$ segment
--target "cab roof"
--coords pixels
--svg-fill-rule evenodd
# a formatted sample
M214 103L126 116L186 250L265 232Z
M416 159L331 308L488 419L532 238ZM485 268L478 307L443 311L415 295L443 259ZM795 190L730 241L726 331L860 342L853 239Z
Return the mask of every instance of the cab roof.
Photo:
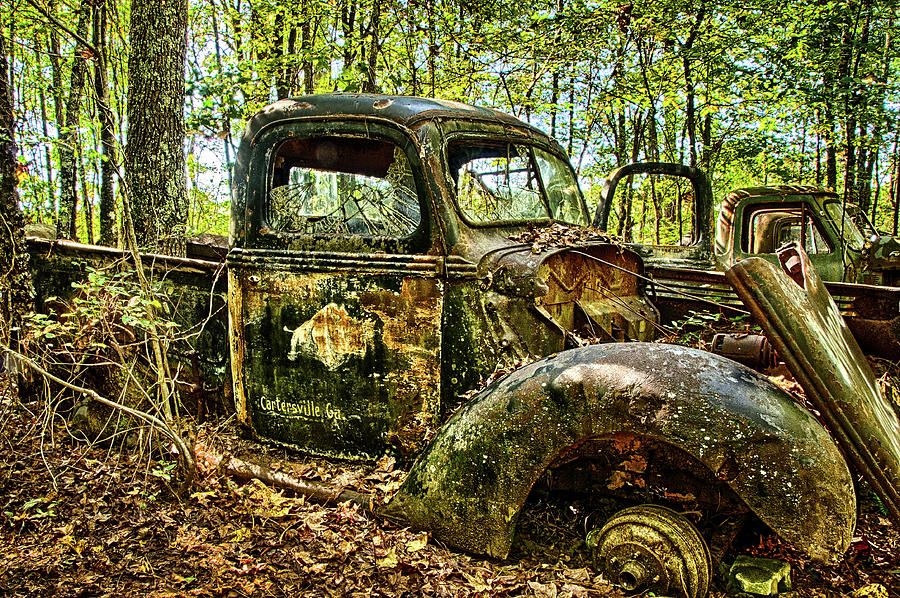
M510 126L547 138L546 133L512 116L493 109L473 106L456 101L408 96L398 96L371 94L327 93L280 100L268 105L249 120L243 138L244 142L252 141L264 127L278 121L321 117L331 119L343 117L354 118L383 118L408 127L425 120L438 120L474 121Z
M771 186L749 187L733 190L728 194L723 202L720 214L726 212L733 212L739 202L745 199L761 197L782 198L787 198L793 195L824 195L838 197L832 190L819 187L796 185L780 185L778 186Z

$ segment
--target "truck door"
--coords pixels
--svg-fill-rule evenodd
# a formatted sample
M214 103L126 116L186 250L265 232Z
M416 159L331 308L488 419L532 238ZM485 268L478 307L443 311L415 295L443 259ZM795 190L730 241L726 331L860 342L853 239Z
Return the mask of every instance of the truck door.
M392 446L403 450L423 441L439 408L440 386L439 348L443 287L440 276L443 258L432 239L431 206L413 135L386 122L345 121L286 122L243 141L238 158L246 161L235 193L234 242L228 261L233 369L238 416L260 437L316 454L357 459L376 458Z
M708 269L714 268L712 238L712 192L710 182L704 171L679 164L647 162L628 164L613 171L606 181L594 217L593 226L621 238L642 257L647 267L662 266Z

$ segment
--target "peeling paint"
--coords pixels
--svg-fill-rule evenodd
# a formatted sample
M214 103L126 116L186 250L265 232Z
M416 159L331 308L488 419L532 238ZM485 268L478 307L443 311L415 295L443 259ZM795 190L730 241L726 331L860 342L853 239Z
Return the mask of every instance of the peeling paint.
M337 370L353 357L364 357L368 346L371 342L374 335L374 327L371 321L361 322L349 316L345 307L330 303L293 331L285 327L284 331L292 333L289 350L287 357L291 361L295 361L300 356L316 359L322 363L331 371Z

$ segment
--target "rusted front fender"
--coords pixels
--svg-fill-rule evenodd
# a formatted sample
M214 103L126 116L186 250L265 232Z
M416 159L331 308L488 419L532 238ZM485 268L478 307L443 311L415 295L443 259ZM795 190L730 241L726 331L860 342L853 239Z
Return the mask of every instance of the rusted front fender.
M640 434L680 448L715 473L774 531L816 560L835 561L848 547L855 524L855 495L847 466L831 438L810 413L792 401L787 394L754 371L719 356L679 346L644 343L629 343L591 346L558 353L520 369L485 390L459 411L440 431L385 510L385 514L433 532L438 539L469 551L505 558L510 548L518 515L536 480L558 455L585 440L622 433Z

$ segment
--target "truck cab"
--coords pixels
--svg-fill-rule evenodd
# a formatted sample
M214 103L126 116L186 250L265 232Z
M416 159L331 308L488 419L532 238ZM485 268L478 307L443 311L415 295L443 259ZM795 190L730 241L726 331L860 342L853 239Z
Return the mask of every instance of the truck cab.
M537 129L499 112L448 101L419 98L334 94L278 101L250 120L236 162L229 269L233 371L239 417L264 438L316 454L355 459L373 459L390 450L411 455L431 436L441 415L458 402L457 397L509 364L558 352L575 345L574 334L613 340L650 340L659 315L644 293L642 281L629 273L643 271L639 256L588 230L589 213L571 165L559 144ZM568 235L540 244L521 236L554 227L577 232L579 247L567 247Z
M775 263L777 248L794 241L801 243L820 276L825 280L891 286L900 285L900 244L896 238L879 234L862 211L854 204L844 204L836 194L824 189L790 185L772 187L750 187L730 192L721 205L716 228L716 256L725 268L753 254Z

